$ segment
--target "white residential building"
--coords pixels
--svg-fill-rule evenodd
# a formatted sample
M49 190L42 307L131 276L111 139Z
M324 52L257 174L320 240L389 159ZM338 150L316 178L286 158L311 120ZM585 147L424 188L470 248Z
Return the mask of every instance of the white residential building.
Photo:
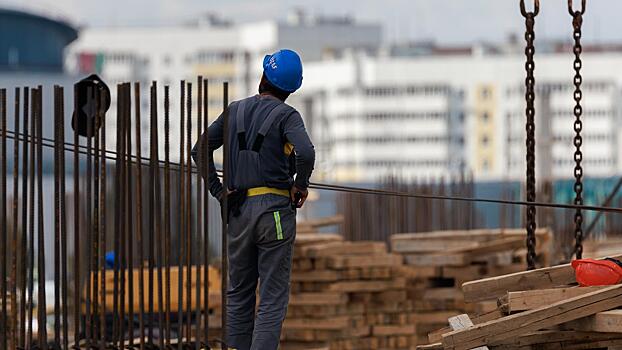
M279 48L290 48L299 51L305 63L326 56L340 55L347 48L370 51L381 45L382 34L380 25L355 23L350 18L311 18L297 11L284 23L272 21L235 25L213 16L206 16L195 22L177 26L157 27L119 27L87 28L82 30L78 40L69 48L66 62L67 70L85 75L96 72L115 90L115 84L123 82L141 82L143 94L142 111L144 118L143 129L148 130L148 87L154 79L159 82L159 101L163 101L163 85L170 85L171 115L178 119L180 84L182 79L193 84L194 99L196 113L196 78L200 75L209 81L208 89L210 101L208 114L211 121L222 112L223 82L229 82L229 101L256 93L262 70L263 56ZM175 144L179 135L178 120L173 120L171 124L171 142ZM108 120L112 122L107 132L113 136L116 111L109 111ZM113 101L116 101L116 90L112 91ZM159 108L161 119L163 108L161 104ZM160 138L164 130L160 129Z
M478 180L523 180L525 176L524 57L519 50L492 53L474 49L464 52L394 57L390 54L377 56L357 55L307 64L305 68L305 82L300 94L294 95L292 101L305 115L318 149L319 171L327 179L345 181L374 181L392 173L414 178L458 175L461 171L472 171ZM622 51L584 53L584 68L583 165L586 176L610 176L622 171L619 140L620 132L620 93L622 89ZM537 53L536 58L536 72L537 176L567 178L573 176L573 116L572 53L562 50Z

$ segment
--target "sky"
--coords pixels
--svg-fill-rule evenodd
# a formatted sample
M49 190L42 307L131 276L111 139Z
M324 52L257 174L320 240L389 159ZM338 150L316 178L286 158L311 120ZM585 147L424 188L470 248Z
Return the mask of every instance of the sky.
M329 15L351 15L360 21L382 23L385 29L385 38L390 41L433 40L442 44L464 44L478 41L503 42L509 34L523 33L524 23L519 11L519 0L219 0L32 0L0 0L0 5L31 9L64 16L80 26L124 26L174 24L194 19L203 13L212 12L237 22L248 22L273 19L284 20L291 9L300 7L312 14ZM597 42L622 42L622 22L617 14L622 13L622 0L588 0L584 23L584 41ZM536 21L537 39L571 39L571 20L565 0L541 0L541 9ZM532 8L533 0L525 0L528 8ZM574 3L579 7L579 0Z

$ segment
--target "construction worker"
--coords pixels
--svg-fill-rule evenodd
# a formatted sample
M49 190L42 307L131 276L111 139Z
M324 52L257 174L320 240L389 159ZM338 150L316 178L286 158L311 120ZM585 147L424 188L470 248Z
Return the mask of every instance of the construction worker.
M299 55L291 50L281 50L265 57L263 63L263 74L259 87L259 94L231 103L228 109L228 137L229 153L228 186L224 187L217 175L212 152L223 145L224 125L224 113L209 127L207 148L209 165L207 177L211 194L220 200L227 195L229 217L228 242L229 282L227 293L227 345L238 350L274 350L278 348L283 320L286 315L290 286L290 280L293 246L296 233L296 208L302 207L308 195L307 189L315 160L315 152L299 112L284 102L289 95L299 89L302 83L302 64ZM193 149L195 162L201 167L201 157L197 156L205 139L204 134ZM256 312L256 288L259 280L259 306Z

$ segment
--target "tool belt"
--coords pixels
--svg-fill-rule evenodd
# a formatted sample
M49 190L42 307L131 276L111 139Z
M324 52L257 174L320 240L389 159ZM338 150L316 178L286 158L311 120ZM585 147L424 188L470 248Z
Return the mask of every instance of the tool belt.
M247 197L251 197L270 194L282 196L289 198L290 194L289 190L284 189L280 189L268 187L256 187L250 189L246 191L233 191L228 195L227 200L228 213L236 217L240 215L240 210L245 201Z

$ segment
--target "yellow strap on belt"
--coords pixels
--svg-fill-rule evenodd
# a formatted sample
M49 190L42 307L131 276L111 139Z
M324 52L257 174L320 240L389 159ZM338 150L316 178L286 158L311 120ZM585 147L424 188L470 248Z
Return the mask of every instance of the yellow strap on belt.
M272 194L284 196L289 198L290 196L290 191L285 189L279 189L268 187L255 187L257 188L252 188L247 191L247 196L249 197L268 194Z

